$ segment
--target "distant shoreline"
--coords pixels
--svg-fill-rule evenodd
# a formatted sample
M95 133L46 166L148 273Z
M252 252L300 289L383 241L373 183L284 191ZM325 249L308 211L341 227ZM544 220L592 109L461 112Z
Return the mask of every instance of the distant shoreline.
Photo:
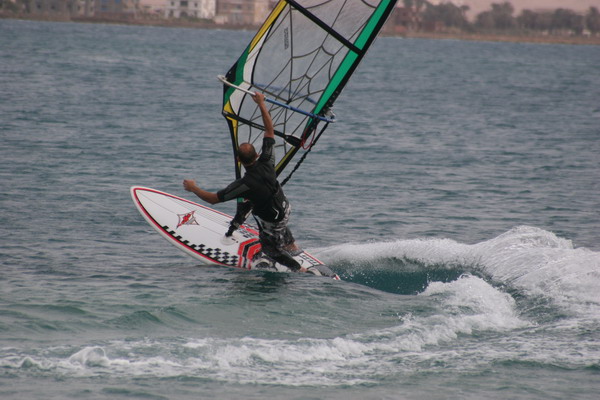
M449 39L471 41L500 42L551 44L591 45L600 45L600 37L569 36L537 35L522 35L500 34L468 33L445 33L409 32L401 37L412 38L435 39Z
M469 41L492 42L535 43L558 44L587 45L600 45L600 37L544 35L528 35L496 34L457 32L450 33L446 32L419 32L413 31L400 34L391 34L387 32L382 32L382 36L428 39L448 39ZM148 26L194 28L202 29L247 30L255 30L259 27L252 25L218 25L214 23L179 20L151 19L121 19L86 17L78 17L74 18L53 16L34 16L25 14L17 15L7 15L0 12L0 19L10 19L55 22L98 23L127 25Z

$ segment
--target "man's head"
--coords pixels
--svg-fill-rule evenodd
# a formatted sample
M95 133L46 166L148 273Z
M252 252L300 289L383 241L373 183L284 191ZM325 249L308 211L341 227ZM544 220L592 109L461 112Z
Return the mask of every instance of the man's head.
M238 157L240 162L245 166L250 165L254 163L258 156L255 149L253 145L249 143L243 143L239 145L238 153Z

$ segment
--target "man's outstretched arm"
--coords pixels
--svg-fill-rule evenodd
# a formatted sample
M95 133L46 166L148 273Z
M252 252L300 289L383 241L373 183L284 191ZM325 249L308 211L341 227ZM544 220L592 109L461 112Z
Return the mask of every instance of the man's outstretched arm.
M211 204L215 204L220 202L220 201L216 193L211 192L204 190L197 186L196 182L193 180L184 180L183 185L185 190L193 193L203 200Z

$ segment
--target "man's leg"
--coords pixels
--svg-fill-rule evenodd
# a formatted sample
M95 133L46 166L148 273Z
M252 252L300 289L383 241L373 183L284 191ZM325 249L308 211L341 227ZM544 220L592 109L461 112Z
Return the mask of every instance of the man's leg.
M259 238L261 243L263 252L272 259L296 272L299 271L304 272L308 271L300 265L301 264L294 259L290 253L299 250L295 243L295 239L287 226L291 209L288 207L282 220L278 222L271 222L263 221L256 217L260 230Z
M268 256L277 262L287 267L291 270L295 272L300 272L305 270L294 258L285 252L280 252L277 254L272 254L266 253Z
M304 272L305 270L287 251L282 248L281 244L276 242L273 237L267 234L263 231L261 231L260 240L263 252L268 256L277 262L287 267L296 272L300 271Z

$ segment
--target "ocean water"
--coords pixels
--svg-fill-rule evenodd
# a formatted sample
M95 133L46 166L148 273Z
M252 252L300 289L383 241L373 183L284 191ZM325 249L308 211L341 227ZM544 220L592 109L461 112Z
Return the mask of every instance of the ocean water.
M228 132L220 114L221 88L215 77L227 70L252 36L252 32L0 20L0 399L598 399L600 383L600 47L379 38L336 104L337 123L331 126L285 189L293 207L291 227L300 244L330 265L343 278L342 282L305 275L244 271L200 265L160 238L135 210L128 191L131 185L147 186L190 198L180 184L184 178L195 178L206 189L217 190L229 182L233 173ZM232 213L231 203L216 208Z

